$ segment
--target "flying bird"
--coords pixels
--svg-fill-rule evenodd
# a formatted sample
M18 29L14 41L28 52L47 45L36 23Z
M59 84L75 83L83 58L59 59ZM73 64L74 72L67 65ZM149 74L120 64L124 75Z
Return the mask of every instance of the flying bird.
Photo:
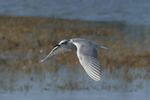
M102 79L102 69L101 64L98 58L98 54L96 49L95 48L95 47L99 47L104 49L108 49L107 48L96 43L95 42L80 38L72 38L74 39L66 40L66 39L61 41L58 45L54 46L54 47L50 53L42 60L39 61L40 63L44 61L48 58L50 58L54 56L62 53L65 52L73 50L76 50L77 52L77 56L81 65L82 65L87 74L94 80L97 81L101 81Z

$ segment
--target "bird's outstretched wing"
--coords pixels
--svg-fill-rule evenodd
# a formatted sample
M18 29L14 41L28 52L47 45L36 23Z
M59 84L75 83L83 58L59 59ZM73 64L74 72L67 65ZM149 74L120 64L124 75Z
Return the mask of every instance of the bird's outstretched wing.
M58 55L65 52L70 51L71 51L71 50L61 46L62 45L56 45L52 50L44 59L39 61L40 63L44 61L48 58L52 57L56 55Z
M98 55L96 50L92 45L88 44L82 44L78 46L77 45L76 43L77 49L77 54L80 62L86 72L92 79L96 81L100 81L102 80L101 71L102 71L101 64L98 58Z

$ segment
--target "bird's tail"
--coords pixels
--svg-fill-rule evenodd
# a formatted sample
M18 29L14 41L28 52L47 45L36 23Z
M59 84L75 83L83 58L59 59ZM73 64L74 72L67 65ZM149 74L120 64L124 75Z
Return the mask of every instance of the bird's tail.
M108 49L108 48L103 46L91 41L93 46L96 47L98 47L104 49Z

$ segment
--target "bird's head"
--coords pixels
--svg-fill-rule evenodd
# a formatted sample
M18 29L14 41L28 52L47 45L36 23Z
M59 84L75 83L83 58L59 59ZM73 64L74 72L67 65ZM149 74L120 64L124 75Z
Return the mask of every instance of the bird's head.
M62 45L67 44L68 40L64 39L65 40L60 41L59 45Z
M53 46L56 47L67 45L68 41L68 40L65 39L61 41L58 43L60 44Z

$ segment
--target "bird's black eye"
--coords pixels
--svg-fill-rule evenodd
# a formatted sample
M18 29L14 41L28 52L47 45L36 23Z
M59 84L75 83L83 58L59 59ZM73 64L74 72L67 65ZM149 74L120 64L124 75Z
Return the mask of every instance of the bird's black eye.
M63 44L67 44L67 42L62 42L64 43L60 43Z

